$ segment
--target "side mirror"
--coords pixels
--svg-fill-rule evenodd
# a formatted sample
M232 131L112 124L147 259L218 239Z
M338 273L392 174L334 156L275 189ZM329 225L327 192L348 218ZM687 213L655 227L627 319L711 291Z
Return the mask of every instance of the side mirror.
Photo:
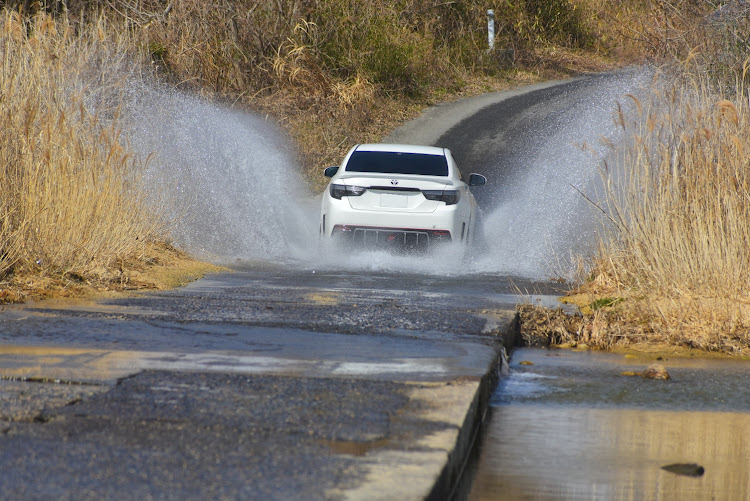
M487 180L485 176L479 174L473 173L469 175L469 186L483 186L486 184Z
M324 175L329 178L332 178L337 172L339 168L338 166L331 166L333 167L329 167L324 170Z

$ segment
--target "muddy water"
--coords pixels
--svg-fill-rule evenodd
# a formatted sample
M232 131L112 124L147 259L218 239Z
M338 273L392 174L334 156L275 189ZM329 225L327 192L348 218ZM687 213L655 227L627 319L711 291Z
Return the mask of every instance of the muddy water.
M631 358L623 355L561 350L519 349L512 355L510 375L503 379L494 395L491 419L485 433L470 500L650 500L741 500L750 499L750 361L664 358L658 362L666 367L672 379L666 382L621 375L623 371L642 371L655 357ZM703 475L681 475L662 469L669 464L694 464L704 467Z

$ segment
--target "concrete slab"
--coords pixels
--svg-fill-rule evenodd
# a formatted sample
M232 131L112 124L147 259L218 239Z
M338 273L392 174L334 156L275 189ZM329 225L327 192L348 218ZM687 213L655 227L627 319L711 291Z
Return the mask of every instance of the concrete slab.
M486 410L489 395L503 360L506 341L512 344L517 328L514 311L488 308L462 313L483 331L475 334L397 329L384 333L341 334L292 328L176 321L152 309L130 310L122 331L149 329L150 339L147 350L113 349L124 340L71 337L73 346L60 346L40 335L52 324L64 331L112 331L112 316L123 316L114 308L77 308L73 310L7 311L5 327L17 323L0 348L0 375L6 385L20 385L30 398L10 398L0 390L0 498L123 499L389 499L412 500L449 498L460 478ZM166 345L178 331L182 337L221 334L221 342ZM24 338L18 325L25 325L38 334ZM44 344L22 345L23 339L44 339ZM225 342L227 329L234 333L235 344ZM44 478L35 478L36 471L46 471ZM316 298L320 308L329 303Z
M188 371L157 371L139 371L114 385L91 386L51 385L56 388L85 388L88 394L69 394L69 401L39 397L31 403L43 407L27 412L26 418L5 425L0 454L0 498L35 499L55 496L64 499L110 498L125 499L398 499L402 500L447 499L459 479L486 408L486 402L503 350L493 350L499 359L481 360L484 376L452 377L442 381L395 381L361 374L353 378L331 373L327 376L275 375ZM27 391L49 388L51 384L31 384ZM0 411L5 417L9 400L1 399ZM35 471L45 471L44 477L32 481Z

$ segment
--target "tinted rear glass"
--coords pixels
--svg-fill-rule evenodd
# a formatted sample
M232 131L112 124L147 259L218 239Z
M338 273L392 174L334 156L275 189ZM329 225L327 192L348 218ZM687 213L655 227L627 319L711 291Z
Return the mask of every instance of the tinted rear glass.
M351 156L346 166L345 171L373 173L410 174L436 176L448 176L448 166L446 158L441 155L371 151L355 151Z

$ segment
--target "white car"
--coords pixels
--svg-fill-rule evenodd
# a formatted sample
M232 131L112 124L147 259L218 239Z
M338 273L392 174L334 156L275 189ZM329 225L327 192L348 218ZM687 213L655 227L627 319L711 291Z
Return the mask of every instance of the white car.
M465 181L449 149L437 147L391 144L360 144L351 148L340 166L325 168L325 175L331 179L322 197L320 221L321 235L365 247L404 249L426 248L440 242L457 242L468 244L473 238L476 223L477 205L469 187L485 185L486 177L473 173Z

